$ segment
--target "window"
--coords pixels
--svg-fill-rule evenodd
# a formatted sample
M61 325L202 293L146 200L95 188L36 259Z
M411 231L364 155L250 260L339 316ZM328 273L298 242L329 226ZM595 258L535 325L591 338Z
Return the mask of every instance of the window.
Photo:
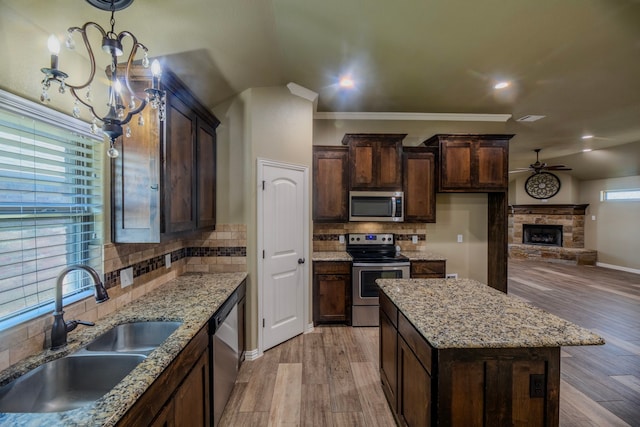
M102 265L102 145L95 142L100 140L88 132L88 124L0 90L0 329L52 311L57 274L66 266L74 264L87 264L101 272ZM85 297L93 292L93 284L85 272L73 272L67 275L63 288L66 303Z
M640 201L640 189L625 189L621 190L607 190L601 191L601 201Z

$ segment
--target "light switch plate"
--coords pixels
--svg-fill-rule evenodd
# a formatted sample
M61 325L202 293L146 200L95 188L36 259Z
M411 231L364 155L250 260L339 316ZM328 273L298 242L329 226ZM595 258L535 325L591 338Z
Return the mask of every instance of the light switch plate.
M462 234L458 234L457 237L457 241L458 243L462 243L463 241L463 236Z
M417 244L418 242L418 237L417 235L413 235L412 238L412 242L413 244Z
M165 257L165 266L166 268L170 268L171 266L171 254L166 254Z
M340 244L344 244L345 242L345 236L343 235L339 235L339 242Z
M130 267L120 271L120 273L121 287L124 288L129 286L133 284L133 269L134 268Z

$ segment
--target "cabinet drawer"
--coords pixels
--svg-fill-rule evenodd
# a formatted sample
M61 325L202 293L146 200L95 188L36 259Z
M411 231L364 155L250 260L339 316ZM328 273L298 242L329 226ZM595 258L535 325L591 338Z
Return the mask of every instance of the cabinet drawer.
M410 274L411 278L444 278L446 269L446 261L412 261Z
M398 320L398 310L396 306L391 301L382 291L380 291L379 298L380 310L384 312L390 320L395 328L397 328Z
M314 262L313 265L314 274L351 274L351 264L352 263L348 262L319 261L321 262Z
M404 339L408 345L415 354L417 358L431 376L432 354L432 346L425 340L408 320L401 311L398 315L398 332Z

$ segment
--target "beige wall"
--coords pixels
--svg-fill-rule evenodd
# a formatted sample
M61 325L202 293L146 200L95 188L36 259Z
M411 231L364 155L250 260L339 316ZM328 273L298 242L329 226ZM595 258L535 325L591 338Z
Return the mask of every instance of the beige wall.
M291 94L286 87L251 88L229 103L216 108L215 113L222 123L218 130L218 187L220 191L217 197L217 214L221 221L232 223L247 223L247 251L248 291L247 324L249 325L247 346L251 350L256 349L258 342L258 323L257 228L257 159L265 159L306 166L311 177L312 155L312 130L313 104L309 101ZM309 271L305 284L311 293L311 276ZM307 195L311 196L311 178ZM306 253L311 254L310 243Z
M640 201L600 201L600 192L604 190L625 189L640 189L640 175L622 178L586 181L581 182L580 189L580 203L589 203L585 224L585 247L596 249L598 253L598 262L611 266L620 267L640 273ZM595 215L595 220L591 218Z
M532 173L524 172L516 175L515 179L511 180L509 186L509 205L538 204L577 204L583 202L579 202L579 197L580 181L568 174L560 172L552 172L560 179L561 185L558 194L549 199L536 199L529 196L525 190L525 183Z

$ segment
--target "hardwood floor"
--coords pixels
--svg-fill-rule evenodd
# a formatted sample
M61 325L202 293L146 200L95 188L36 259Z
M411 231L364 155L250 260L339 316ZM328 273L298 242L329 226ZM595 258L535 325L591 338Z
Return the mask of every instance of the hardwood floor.
M603 346L579 347L562 347L560 425L564 427L585 426L627 426L640 427L640 275L593 267L509 260L509 294L526 300L550 312L601 334L608 343ZM220 423L221 427L256 426L396 426L379 383L378 360L378 328L337 327L318 327L311 333L296 337L268 351L260 359L245 362Z

